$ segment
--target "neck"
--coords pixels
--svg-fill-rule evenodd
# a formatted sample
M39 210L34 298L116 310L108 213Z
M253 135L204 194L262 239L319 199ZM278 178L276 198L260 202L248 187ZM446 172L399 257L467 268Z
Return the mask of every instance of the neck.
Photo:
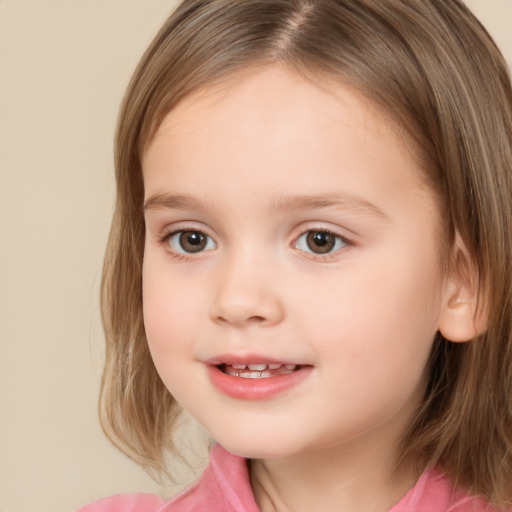
M353 511L362 512L386 512L403 497L414 484L419 475L411 470L396 470L395 465L396 450L392 451L379 445L374 446L366 439L357 446L352 445L349 449L330 446L307 453L281 459L252 460L250 465L251 483L257 504L262 512L304 512L314 510L325 512Z

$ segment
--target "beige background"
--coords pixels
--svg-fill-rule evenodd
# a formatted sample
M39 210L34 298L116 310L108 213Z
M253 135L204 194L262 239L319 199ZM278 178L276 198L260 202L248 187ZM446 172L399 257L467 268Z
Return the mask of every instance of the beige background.
M102 356L102 336L98 313L98 287L103 252L113 204L112 137L119 100L140 54L175 2L140 0L0 0L0 408L0 512L68 512L92 499L117 492L142 491L170 494L176 487L160 487L105 441L95 415ZM467 0L512 61L512 0ZM194 476L182 468L177 472L178 487Z

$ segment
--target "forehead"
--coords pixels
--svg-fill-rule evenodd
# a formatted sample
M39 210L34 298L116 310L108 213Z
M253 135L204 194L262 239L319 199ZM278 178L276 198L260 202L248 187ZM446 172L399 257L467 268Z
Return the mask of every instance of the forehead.
M280 65L252 67L243 69L215 83L207 85L194 92L183 100L166 116L147 146L151 146L162 137L168 141L168 136L179 135L180 131L194 130L198 125L206 126L210 119L212 123L225 118L234 120L242 112L246 114L250 112L260 114L255 118L245 117L239 128L247 130L264 120L261 118L271 111L275 117L280 116L290 118L291 113L304 116L304 121L316 123L320 118L324 122L339 122L332 110L332 103L342 103L345 109L344 116L346 122L368 123L367 127L377 134L383 127L386 132L393 125L392 134L397 136L397 140L408 143L400 126L380 108L356 89L336 78L324 73L314 76L311 72L306 76ZM280 119L281 124L287 119Z
M298 181L303 177L315 183L315 169L323 166L354 165L354 171L369 165L385 170L393 168L407 170L407 181L401 173L388 173L389 178L404 186L425 188L414 145L393 119L356 89L334 79L310 80L279 66L261 68L250 68L237 73L221 83L201 89L184 100L165 117L143 156L144 176L146 183L150 177L150 188L158 188L158 182L165 173L155 171L165 169L176 177L188 177L206 172L221 176L231 171L233 179L250 176L269 180L267 185L278 184L280 177L288 181L290 176L284 169L296 168L294 179ZM263 169L275 171L264 175ZM310 170L309 175L301 171Z

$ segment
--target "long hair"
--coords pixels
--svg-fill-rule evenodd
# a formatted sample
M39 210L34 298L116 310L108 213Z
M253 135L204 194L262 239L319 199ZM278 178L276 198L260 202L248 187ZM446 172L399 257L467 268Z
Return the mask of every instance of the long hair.
M512 501L512 89L505 61L485 29L459 0L184 0L165 23L141 59L128 88L119 115L115 149L117 201L105 259L102 286L102 310L106 341L106 359L100 401L101 423L111 440L134 459L148 468L163 468L163 454L169 447L178 405L159 379L151 360L143 327L141 273L145 232L142 208L144 192L140 158L167 113L192 92L222 80L248 66L284 65L314 81L326 76L354 86L396 120L416 145L425 175L440 204L444 224L441 244L447 255L457 236L463 241L478 277L481 300L489 311L488 332L466 343L451 343L437 335L431 357L430 378L423 401L403 440L401 460L426 466L440 465L454 482L500 506ZM446 262L452 271L457 262Z

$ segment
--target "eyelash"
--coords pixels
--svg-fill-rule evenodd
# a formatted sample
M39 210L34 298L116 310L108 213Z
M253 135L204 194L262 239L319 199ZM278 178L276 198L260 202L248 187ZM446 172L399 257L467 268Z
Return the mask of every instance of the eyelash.
M347 251L351 249L354 244L352 241L332 230L325 228L309 227L304 230L294 239L293 248L308 255L307 257L316 261L325 262L337 258L339 255L340 251ZM213 238L200 229L188 228L183 228L163 234L160 238L160 243L168 248L173 258L179 261L190 260L194 255L210 251L212 248L200 250L196 252L178 251L174 249L170 246L170 241L178 235L182 235L185 233L198 233L208 238L207 243L213 242L216 249L216 244ZM342 246L325 253L316 253L305 250L298 247L301 239L306 236L313 233L331 235L335 240L335 244L343 244Z
M191 258L196 254L213 250L210 248L205 250L203 249L195 253L192 251L188 252L182 249L182 251L179 251L171 247L171 240L179 235L181 236L186 233L199 234L207 238L206 244L209 245L212 241L216 245L216 244L210 236L203 231L199 229L189 228L174 230L161 236L160 241L161 245L167 245L173 257L180 261Z
M308 227L306 230L302 231L300 235L295 239L294 246L296 249L309 255L308 257L316 261L325 262L331 260L336 259L341 251L345 252L349 250L353 247L354 243L344 236L328 228ZM334 238L336 244L340 242L343 246L322 254L318 253L310 252L297 248L301 238L313 233L320 234L326 234Z

